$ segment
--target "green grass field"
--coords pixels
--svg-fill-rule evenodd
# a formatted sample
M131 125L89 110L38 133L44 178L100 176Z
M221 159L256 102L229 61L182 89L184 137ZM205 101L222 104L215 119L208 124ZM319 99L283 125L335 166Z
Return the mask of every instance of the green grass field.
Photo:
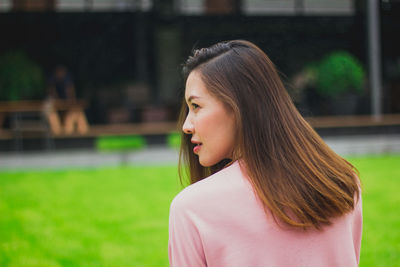
M0 172L0 266L13 266L17 267L34 266L153 266L157 267L168 266L167 250L168 232L168 211L171 200L180 189L175 165L170 167L128 167L101 169L46 171ZM364 226L361 259L361 266L400 266L400 170L400 156L381 156L349 159L360 170L364 190L363 194Z

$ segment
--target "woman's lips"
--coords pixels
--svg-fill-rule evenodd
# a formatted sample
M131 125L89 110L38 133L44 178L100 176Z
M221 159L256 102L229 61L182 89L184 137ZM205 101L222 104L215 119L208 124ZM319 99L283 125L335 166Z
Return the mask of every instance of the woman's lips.
M201 148L201 145L203 144L198 144L193 148L193 152L196 154L198 154L198 153Z

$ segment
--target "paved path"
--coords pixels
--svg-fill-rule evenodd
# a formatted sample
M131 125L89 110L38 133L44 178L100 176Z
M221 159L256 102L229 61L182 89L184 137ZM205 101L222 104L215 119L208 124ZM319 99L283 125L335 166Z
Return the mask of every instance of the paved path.
M0 170L37 169L83 168L92 167L108 167L124 165L176 165L178 160L178 151L164 146L153 146L141 151L135 151L123 153L100 153L93 150L58 151L48 152L0 153ZM398 135L388 135L333 137L328 137L324 138L327 144L335 151L339 154L344 156L353 155L376 154L400 154L400 134Z

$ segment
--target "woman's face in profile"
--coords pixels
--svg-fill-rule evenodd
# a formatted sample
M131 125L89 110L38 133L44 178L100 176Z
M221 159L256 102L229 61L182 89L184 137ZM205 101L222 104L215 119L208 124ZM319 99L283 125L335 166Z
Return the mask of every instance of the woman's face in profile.
M200 164L205 167L211 166L227 158L232 158L235 142L235 120L233 114L229 112L223 103L209 93L198 72L192 71L189 75L186 84L185 97L189 111L183 126L184 133L192 135L191 140L195 145L193 152L198 155Z

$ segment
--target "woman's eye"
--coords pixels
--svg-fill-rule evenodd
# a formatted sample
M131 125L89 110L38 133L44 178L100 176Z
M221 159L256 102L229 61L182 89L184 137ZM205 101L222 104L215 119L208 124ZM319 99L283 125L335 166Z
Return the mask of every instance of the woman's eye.
M194 110L198 108L200 106L194 103L190 104L192 105L192 107Z

